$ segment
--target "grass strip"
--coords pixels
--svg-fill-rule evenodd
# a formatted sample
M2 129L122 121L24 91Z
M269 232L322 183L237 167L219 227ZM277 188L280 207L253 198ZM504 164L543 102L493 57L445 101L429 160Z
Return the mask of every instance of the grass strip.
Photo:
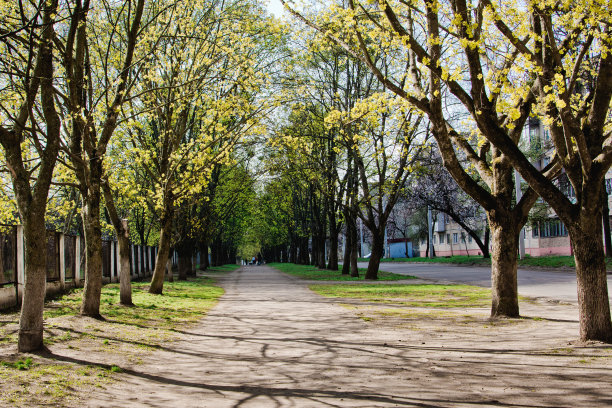
M491 299L490 289L467 285L412 284L382 284L348 285L338 284L336 285L309 285L310 289L319 294L327 297L353 299L376 303L390 303L413 307L436 308L453 308L486 307L490 305Z
M312 265L301 265L290 263L270 263L268 265L282 272L307 280L341 281L355 281L364 280L366 269L364 268L359 268L359 277L352 277L349 275L342 275L340 267L338 271L324 270ZM383 271L378 271L378 280L387 281L396 280L417 279L413 276L405 275L401 275Z
M491 265L491 259L478 256L456 255L456 256L429 258L418 257L416 258L383 258L380 262L395 262L418 263L442 263L451 264L474 265ZM533 257L527 254L524 259L518 259L518 266L526 267L558 268L560 267L575 268L575 261L573 256L549 256ZM607 269L612 269L612 258L606 258ZM368 262L368 258L360 258L358 262Z

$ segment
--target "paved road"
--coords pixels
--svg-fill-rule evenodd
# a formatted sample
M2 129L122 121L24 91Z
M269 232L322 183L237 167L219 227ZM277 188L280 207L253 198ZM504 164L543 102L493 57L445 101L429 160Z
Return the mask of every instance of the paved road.
M554 271L519 269L518 276L519 294L534 297L544 297L569 302L577 302L577 290L575 273L571 271ZM382 263L380 269L386 271L401 274L417 276L421 278L472 284L487 287L491 287L490 274L490 269L486 267L460 266L441 264L386 263ZM612 287L612 276L608 276L608 288ZM359 267L367 267L367 263L359 263Z

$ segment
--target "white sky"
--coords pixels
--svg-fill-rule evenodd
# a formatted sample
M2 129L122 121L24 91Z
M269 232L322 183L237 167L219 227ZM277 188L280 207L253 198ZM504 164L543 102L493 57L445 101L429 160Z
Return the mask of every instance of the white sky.
M278 18L282 18L284 13L284 8L280 1L281 0L267 0L267 6L270 13L275 15Z

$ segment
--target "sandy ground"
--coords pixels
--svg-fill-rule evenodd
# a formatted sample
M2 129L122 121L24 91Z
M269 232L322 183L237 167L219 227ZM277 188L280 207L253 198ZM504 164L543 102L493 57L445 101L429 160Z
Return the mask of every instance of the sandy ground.
M359 302L325 299L311 292L304 283L264 266L242 268L223 277L220 282L227 291L219 303L202 322L183 332L181 339L149 354L138 362L125 361L118 382L107 389L94 389L87 400L89 407L444 407L612 407L612 349L603 343L581 344L575 342L578 331L576 305L542 302L521 304L525 319L488 322L486 310L435 311L397 308L389 305L369 306ZM55 352L68 354L74 351L66 349Z

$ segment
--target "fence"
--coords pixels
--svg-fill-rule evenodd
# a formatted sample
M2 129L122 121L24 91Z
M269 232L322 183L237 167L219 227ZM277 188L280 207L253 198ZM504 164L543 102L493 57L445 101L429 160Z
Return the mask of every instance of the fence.
M84 269L86 253L83 237L47 231L47 274L47 295L57 293L68 288L81 286L84 279ZM0 226L0 309L11 307L19 304L25 280L23 226ZM157 247L134 245L130 244L130 267L132 279L144 278L152 275L154 269ZM103 283L119 282L120 273L119 254L119 248L116 241L102 240L102 267Z

